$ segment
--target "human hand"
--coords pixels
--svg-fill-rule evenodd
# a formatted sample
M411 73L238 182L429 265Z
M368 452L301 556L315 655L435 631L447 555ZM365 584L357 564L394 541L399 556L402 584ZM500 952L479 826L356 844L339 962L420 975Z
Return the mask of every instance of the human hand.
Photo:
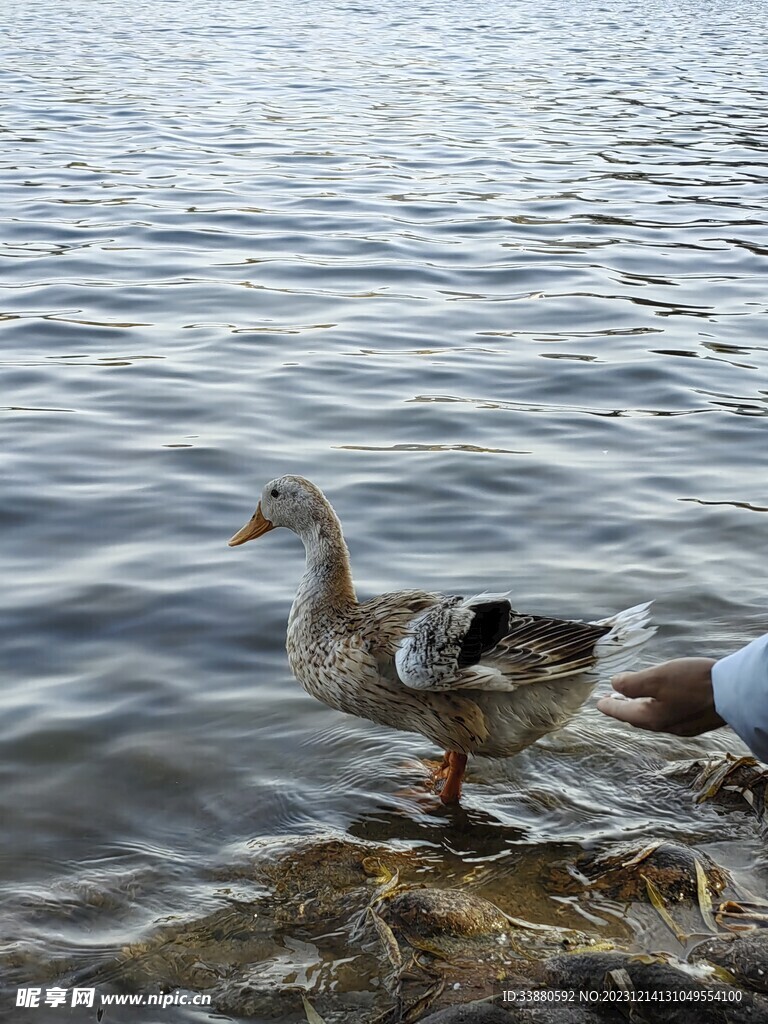
M633 700L623 700L613 695L602 697L597 704L598 709L606 715L646 730L670 733L681 736L694 736L725 725L724 721L715 710L711 673L715 660L707 658L683 658L672 660L645 670L617 675L611 681L615 691Z

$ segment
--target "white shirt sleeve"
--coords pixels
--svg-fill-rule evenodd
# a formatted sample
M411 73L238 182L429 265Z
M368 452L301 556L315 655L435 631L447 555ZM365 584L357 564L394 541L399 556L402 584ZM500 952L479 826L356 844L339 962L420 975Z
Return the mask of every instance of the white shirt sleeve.
M764 762L768 762L768 634L757 639L742 649L716 662L711 673L715 706L717 712L734 730L747 745L755 756Z

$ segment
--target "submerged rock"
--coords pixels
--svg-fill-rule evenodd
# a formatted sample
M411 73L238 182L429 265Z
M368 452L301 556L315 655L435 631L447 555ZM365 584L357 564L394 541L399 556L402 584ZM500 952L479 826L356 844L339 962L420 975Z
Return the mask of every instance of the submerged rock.
M292 1020L306 1024L307 1019L302 993L326 1024L361 1024L366 1021L373 1021L388 1004L379 993L360 990L319 992L304 986L299 987L290 984L270 970L268 965L259 964L240 975L223 980L211 993L213 1009L219 1013L240 1019L256 1018L261 1021L268 1019ZM300 967L293 977L304 977L305 973Z
M265 929L258 922L257 905L240 904L215 911L197 920L163 924L145 939L125 947L116 958L91 979L98 984L101 976L122 989L141 991L162 987L171 990L177 988L205 991L218 983L222 977L248 964L274 957L277 950L268 925Z
M558 1006L554 1007L542 1006L522 1009L511 1005L507 1011L499 1006L490 1006L486 1003L470 1003L466 1005L451 1007L420 1019L418 1024L600 1024L600 1018L587 1008Z
M504 988L531 987L531 966L553 951L575 946L588 947L595 939L569 929L532 925L509 916L488 900L464 890L405 886L395 877L379 877L383 884L376 892L368 911L368 921L374 925L382 956L391 969L386 977L389 988L405 1011L400 1019L403 1024L419 1020L429 1008L439 1009L497 995Z
M438 855L326 835L320 838L256 843L242 862L216 870L216 897L224 903L195 919L163 921L145 940L126 947L92 976L89 983L142 992L179 989L210 992L214 1010L235 1017L306 1022L305 995L326 1024L413 1024L441 1013L431 1024L587 1024L624 1019L628 1003L587 1001L573 1005L537 1003L489 1004L505 989L537 991L543 986L601 991L651 988L694 992L724 979L760 990L767 950L764 941L742 937L737 945L715 938L697 948L698 966L690 968L650 956L636 957L612 951L611 943L582 932L519 920L470 888L440 886L441 878L455 879ZM560 873L571 888L627 902L648 901L647 878L665 900L696 900L703 871L710 894L719 894L728 882L726 873L705 856L676 843L657 841L643 845L622 844L579 857L574 870ZM713 1024L768 1019L768 1001L747 991L742 1004L657 1003L650 1018L639 1003L631 1003L634 1022ZM750 1007L766 1016L745 1016Z
M512 1024L509 1013L497 1007L484 1003L473 1002L462 1006L454 1006L422 1018L418 1024Z
M768 769L751 756L737 757L727 753L724 757L709 759L698 759L673 763L663 768L661 774L666 778L678 781L688 786L694 793L696 802L709 802L728 810L752 811L761 822L765 817L768 804Z
M219 868L216 873L221 898L226 904L196 918L163 921L145 938L122 949L118 955L75 978L75 982L102 985L124 991L216 990L217 1005L246 1016L258 1012L280 1014L302 1005L294 979L312 973L319 989L362 994L375 989L380 969L377 960L351 943L347 927L368 905L375 887L368 864L372 859L419 877L424 861L414 853L390 847L327 837L258 844L249 861ZM318 933L325 937L321 944L313 941ZM248 894L249 898L236 898L235 892Z
M718 896L729 883L728 873L702 852L697 852L682 844L664 840L655 840L642 844L620 843L598 853L587 853L577 859L573 870L566 873L562 868L553 871L553 879L560 891L573 892L588 890L625 903L649 901L648 879L666 901L696 900L698 892L697 862L703 868L710 897Z
M467 941L481 939L481 945L505 945L508 941L510 926L508 918L491 902L473 894L454 889L414 888L400 893L386 902L382 916L402 933L411 946L418 948L460 952L467 949Z
M328 837L258 844L251 860L215 871L226 904L195 920L165 922L143 941L128 946L97 976L125 990L186 989L211 992L216 1011L240 1017L303 1019L302 993L308 995L327 1024L355 1024L380 1017L392 1024L399 1018L411 1024L431 1011L494 995L501 985L530 984L531 965L562 949L591 947L595 938L569 929L532 924L510 917L493 903L469 890L424 885L424 877L436 878L438 864L414 852L377 844Z
M768 930L757 929L740 935L732 934L709 939L696 946L689 956L692 961L709 963L718 967L731 976L731 981L762 993L768 993Z
M639 1024L750 1024L768 1019L768 1000L728 985L710 983L712 970L699 970L665 957L612 952L578 954L552 958L541 966L541 980L552 988L571 989L588 994L597 1012L609 1020L631 1020Z
M417 877L424 872L428 861L413 851L338 837L323 837L260 845L256 847L254 860L248 869L254 877L268 885L272 896L272 910L278 920L285 920L295 925L320 921L325 922L365 907L370 899L376 869L371 865L382 865L388 872Z

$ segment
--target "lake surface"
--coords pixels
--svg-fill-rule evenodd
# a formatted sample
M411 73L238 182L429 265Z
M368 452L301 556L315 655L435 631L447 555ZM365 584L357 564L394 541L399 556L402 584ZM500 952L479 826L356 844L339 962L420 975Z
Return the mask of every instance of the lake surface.
M234 551L225 542L250 517L264 482L285 472L305 474L326 490L343 520L360 595L408 586L462 592L509 590L518 609L591 619L654 597L659 634L643 654L646 662L684 654L723 655L767 628L765 562L768 497L768 213L768 38L764 3L518 2L360 4L338 0L296 3L11 2L5 6L0 232L1 473L0 740L4 965L11 988L94 962L151 931L159 920L217 905L211 868L255 839L336 830L502 858L508 845L540 851L616 838L693 838L757 893L767 876L753 832L680 795L653 803L641 783L642 764L742 746L728 731L693 741L636 734L587 708L572 726L510 762L473 764L464 795L470 820L460 842L442 813L409 797L416 757L435 756L426 740L341 716L306 697L287 669L283 631L304 556L298 539L284 531ZM206 1013L167 1009L163 1021L202 1021ZM29 1020L68 1020L66 1009L38 1009Z

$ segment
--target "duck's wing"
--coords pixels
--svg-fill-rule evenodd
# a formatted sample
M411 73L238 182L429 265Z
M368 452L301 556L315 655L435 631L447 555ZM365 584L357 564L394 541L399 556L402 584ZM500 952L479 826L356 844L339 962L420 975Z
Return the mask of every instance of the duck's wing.
M394 667L401 682L411 688L425 690L451 689L467 679L466 669L479 663L484 655L492 650L507 632L511 609L507 599L491 599L473 604L458 596L440 596L425 610L408 621L394 653Z
M482 660L485 667L496 669L512 688L541 681L568 677L590 670L597 661L596 647L599 640L610 632L610 626L570 620L563 620L513 612L510 616L510 630Z
M480 595L473 598L444 598L415 617L397 648L394 660L398 678L407 687L426 690L458 689L513 690L520 686L566 678L595 669L602 659L613 671L620 667L628 651L648 639L654 631L647 628L649 605L643 605L598 622L578 622L517 613L505 598Z

